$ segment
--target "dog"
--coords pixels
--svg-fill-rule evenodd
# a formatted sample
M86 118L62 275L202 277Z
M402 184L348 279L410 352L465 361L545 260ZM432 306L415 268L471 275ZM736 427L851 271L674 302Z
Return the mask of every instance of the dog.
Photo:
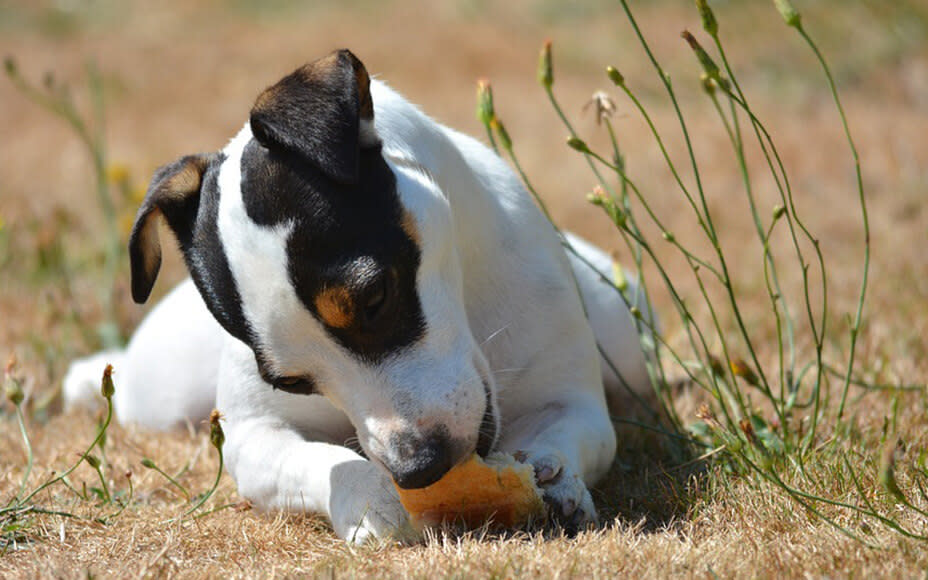
M138 213L129 241L132 296L141 304L149 298L161 264L158 223L164 219L178 242L191 277L168 294L146 317L124 351L105 352L73 363L64 383L65 400L71 406L91 399L106 361L117 368L116 414L119 420L162 430L204 418L215 405L224 417L226 464L242 495L260 508L324 513L340 537L357 542L409 535L411 528L395 489L429 486L467 457L496 450L513 454L531 465L552 518L575 530L598 519L588 487L601 478L613 462L617 441L609 413L621 414L622 386L640 391L650 389L646 360L629 306L608 282L612 259L579 238L570 236L571 254L505 162L480 142L435 122L383 82L371 79L362 63L346 49L298 68L258 96L246 125L220 152L186 156L157 170Z

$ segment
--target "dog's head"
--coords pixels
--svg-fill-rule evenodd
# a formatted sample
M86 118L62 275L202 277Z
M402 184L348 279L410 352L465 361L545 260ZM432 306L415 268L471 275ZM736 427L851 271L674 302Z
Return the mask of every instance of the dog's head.
M130 237L133 296L138 303L148 299L161 262L157 223L162 216L177 238L190 273L211 312L229 333L250 346L267 387L298 395L323 394L348 415L368 456L382 464L402 487L428 486L475 449L485 455L495 441L497 426L492 380L485 359L470 332L463 301L461 275L448 203L435 184L421 172L390 165L384 157L376 131L367 71L349 51L340 51L302 67L263 92L252 109L249 123L220 153L186 156L156 172Z

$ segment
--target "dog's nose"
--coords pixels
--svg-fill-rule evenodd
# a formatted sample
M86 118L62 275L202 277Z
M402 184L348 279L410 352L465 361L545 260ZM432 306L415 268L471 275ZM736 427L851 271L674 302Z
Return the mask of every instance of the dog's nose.
M402 450L398 459L388 466L397 485L404 489L415 489L429 486L439 480L452 466L452 459L451 446L449 438L440 434L433 434L417 442L406 440L399 446Z

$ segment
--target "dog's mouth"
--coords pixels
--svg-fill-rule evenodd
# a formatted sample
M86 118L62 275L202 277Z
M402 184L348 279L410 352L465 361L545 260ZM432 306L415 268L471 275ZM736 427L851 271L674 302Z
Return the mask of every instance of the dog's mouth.
M484 458L490 453L497 438L498 426L494 410L490 387L488 382L484 379L483 384L485 390L486 402L485 412L480 424L476 449L478 455Z

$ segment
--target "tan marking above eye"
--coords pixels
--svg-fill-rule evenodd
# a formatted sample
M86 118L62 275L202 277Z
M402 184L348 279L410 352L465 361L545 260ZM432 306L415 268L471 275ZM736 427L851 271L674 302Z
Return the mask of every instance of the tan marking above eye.
M354 301L349 291L344 286L337 286L324 289L315 297L314 302L317 311L326 324L332 327L343 329L352 325L356 314Z
M416 223L415 219L409 211L404 211L401 222L401 227L406 234L415 244L421 248L421 238Z

